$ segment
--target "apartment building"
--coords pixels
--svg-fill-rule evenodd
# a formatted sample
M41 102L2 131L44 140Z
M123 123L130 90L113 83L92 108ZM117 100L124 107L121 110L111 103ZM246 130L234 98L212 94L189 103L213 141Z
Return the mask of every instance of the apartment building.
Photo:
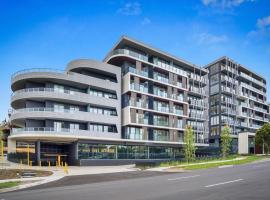
M13 154L25 151L26 147L30 147L34 162L55 162L60 155L62 161L66 161L70 164L86 165L98 162L112 162L127 163L135 160L158 159L176 159L182 157L184 127L191 124L195 133L195 142L198 147L208 146L209 125L208 118L208 70L173 56L127 37L122 37L108 54L102 62L82 59L71 61L63 71L44 69L32 69L20 71L14 74L11 79L11 86L13 93L11 99L11 105L13 109L11 113L11 121L14 126L9 141L9 153Z
M269 106L267 102L266 89L266 80L261 76L227 57L223 57L205 66L209 71L209 89L209 124L210 130L209 141L211 145L219 146L220 142L220 134L225 124L227 124L231 127L234 147L234 151L237 151L238 137L238 133L255 133L257 129L261 127L265 122L269 122ZM251 152L255 152L254 151L254 143L250 144L253 149Z
M225 124L231 126L234 151L238 149L238 138L245 138L242 144L241 151L254 152L254 143L249 137L254 137L255 131L270 119L269 108L266 97L266 80L261 76L251 71L247 68L226 57L221 58L202 68L153 47L127 37L122 37L109 52L102 62L85 59L72 60L64 70L40 69L28 69L17 72L11 77L11 88L13 92L11 99L12 109L10 119L13 127L11 135L8 139L8 151L11 156L24 152L29 146L33 162L55 162L60 158L70 164L85 165L97 164L130 163L136 160L176 159L183 158L184 130L187 125L192 126L195 134L195 142L198 149L211 145L220 146L220 134Z

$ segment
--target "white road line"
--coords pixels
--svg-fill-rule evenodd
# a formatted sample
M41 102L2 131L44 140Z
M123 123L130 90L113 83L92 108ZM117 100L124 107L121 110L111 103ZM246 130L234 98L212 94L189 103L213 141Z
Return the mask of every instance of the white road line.
M236 182L243 181L243 179L239 179L235 180L224 182L219 183L205 186L207 188L213 187L216 186L223 185Z
M170 181L179 180L184 179L193 178L201 176L199 175L195 175L193 176L188 176L175 178L169 179L167 180Z

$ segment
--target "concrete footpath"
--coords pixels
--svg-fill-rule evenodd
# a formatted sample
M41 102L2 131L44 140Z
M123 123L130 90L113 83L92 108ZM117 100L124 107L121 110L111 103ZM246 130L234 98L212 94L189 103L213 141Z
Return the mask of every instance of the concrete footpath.
M85 175L96 174L115 173L136 171L135 165L112 166L84 166L86 167L70 166L68 168L68 173L65 173L64 168L62 167L51 167L43 166L45 167L36 166L18 165L20 164L9 162L10 161L5 161L5 162L1 167L0 169L17 169L32 170L36 170L51 171L53 174L49 176L45 177L32 177L26 178L8 179L0 180L0 183L6 182L10 182L19 181L20 183L18 186L10 188L0 189L0 193L5 192L12 191L20 189L24 189L30 187L36 186L47 183L59 180L67 176Z
M148 171L167 171L171 169L172 168L177 167L181 168L181 167L197 165L201 165L213 163L224 163L225 166L227 161L228 162L240 160L246 159L246 157L239 157L237 158L236 158L228 160L218 160L214 161L202 162L187 164L183 164L175 166L169 166L161 167L157 167L146 169ZM175 171L180 171L184 172L185 170L178 169Z

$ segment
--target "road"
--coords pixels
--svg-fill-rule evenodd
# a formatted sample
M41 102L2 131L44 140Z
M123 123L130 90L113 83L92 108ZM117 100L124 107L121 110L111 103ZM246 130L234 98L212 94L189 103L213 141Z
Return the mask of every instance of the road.
M105 174L91 178L91 176L79 177L71 177L67 180L46 185L22 191L13 192L0 194L0 199L11 200L81 200L85 199L90 200L151 200L221 200L250 200L260 200L258 199L266 200L270 199L270 161L269 161L223 168L215 168L182 173L163 174L157 173L148 174L148 172L133 172L128 175L114 174ZM81 178L82 181L77 181Z

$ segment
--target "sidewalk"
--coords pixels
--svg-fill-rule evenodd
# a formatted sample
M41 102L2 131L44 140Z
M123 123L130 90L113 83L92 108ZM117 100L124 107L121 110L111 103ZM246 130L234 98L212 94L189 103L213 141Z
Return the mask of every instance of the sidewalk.
M3 192L13 191L15 190L22 189L47 183L54 181L60 180L62 178L66 176L84 175L93 174L103 174L110 173L125 172L136 171L135 165L110 166L81 166L83 167L75 166L69 166L68 169L68 174L65 173L63 167L59 167L51 166L50 168L47 166L39 167L41 166L32 166L22 165L15 163L10 162L6 160L4 165L1 165L0 169L25 169L50 171L54 173L53 174L49 176L45 177L38 177L24 178L10 179L0 180L0 183L8 182L13 181L20 181L21 183L20 185L15 187L11 188L0 189L0 193Z
M200 165L212 163L221 163L225 162L225 163L227 162L241 160L245 159L245 157L238 157L238 158L227 160L222 160L212 161L197 163L187 164L183 164L175 166L174 166L158 167L146 169L146 170L151 171L163 171L168 170L173 167L183 167L187 166Z

